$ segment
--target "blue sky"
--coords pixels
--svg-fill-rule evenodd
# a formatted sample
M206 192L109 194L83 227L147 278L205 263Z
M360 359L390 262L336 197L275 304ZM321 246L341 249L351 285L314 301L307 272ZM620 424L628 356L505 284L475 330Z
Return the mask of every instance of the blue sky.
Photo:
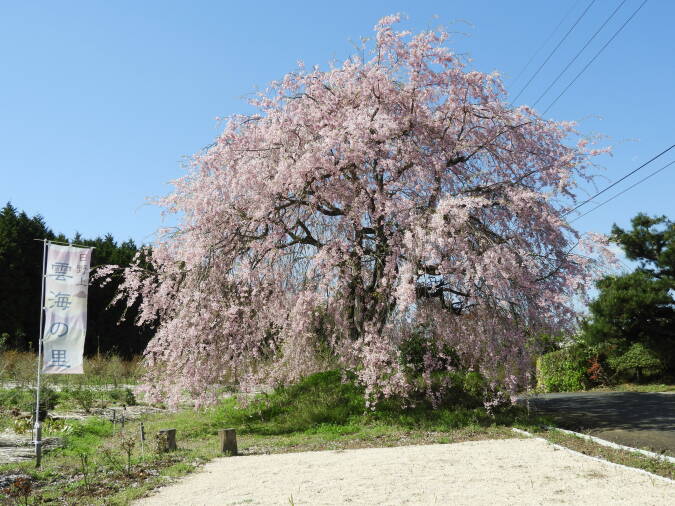
M372 34L372 26L384 15L400 12L409 16L403 27L416 31L442 25L457 33L448 45L472 58L472 67L482 71L500 70L513 97L517 93L591 0L394 2L390 1L290 2L124 1L2 2L0 10L0 204L9 201L31 215L41 213L54 231L72 235L77 231L88 237L111 233L117 238L148 243L161 223L159 209L146 204L146 198L169 193L168 181L183 174L181 161L212 141L219 131L215 117L249 111L245 96L295 68L297 60L324 66L332 59L342 60L353 52L352 41ZM578 121L581 132L606 136L602 143L614 146L614 155L600 160L606 169L596 184L600 189L675 142L675 72L672 30L675 2L650 0L598 59L545 116ZM582 231L608 232L614 222L626 227L638 211L675 217L675 164L614 201L574 223ZM598 0L517 102L531 105L621 0ZM542 111L642 2L629 0L538 107ZM675 159L675 150L601 197L600 201ZM517 82L515 78L545 41L549 40ZM567 17L552 38L548 37L567 13Z

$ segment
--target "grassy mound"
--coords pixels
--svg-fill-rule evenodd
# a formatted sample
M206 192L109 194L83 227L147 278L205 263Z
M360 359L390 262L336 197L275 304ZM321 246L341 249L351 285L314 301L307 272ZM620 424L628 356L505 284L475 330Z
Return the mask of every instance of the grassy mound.
M328 371L308 376L296 384L279 388L269 394L260 394L244 406L240 405L233 399L228 399L218 406L204 412L202 419L205 423L201 429L208 433L223 427L236 427L241 434L278 435L296 433L314 434L321 433L349 434L358 432L360 426L384 425L407 429L445 430L475 425L480 426L509 425L526 416L521 408L511 407L490 416L482 407L476 408L449 406L433 409L428 402L420 401L414 406L407 406L399 399L389 399L379 402L375 410L368 410L365 405L363 388L355 383L353 377L344 382L341 371Z

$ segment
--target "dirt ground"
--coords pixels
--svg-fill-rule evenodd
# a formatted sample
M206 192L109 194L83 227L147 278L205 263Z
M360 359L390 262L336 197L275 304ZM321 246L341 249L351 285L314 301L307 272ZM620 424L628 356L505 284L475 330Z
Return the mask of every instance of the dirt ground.
M164 505L306 504L407 504L502 505L577 504L648 505L675 504L675 483L634 470L594 460L556 448L544 441L535 439L508 439L468 442L453 444L296 453L224 458L210 462L202 470L158 491L153 496L135 502L137 506Z

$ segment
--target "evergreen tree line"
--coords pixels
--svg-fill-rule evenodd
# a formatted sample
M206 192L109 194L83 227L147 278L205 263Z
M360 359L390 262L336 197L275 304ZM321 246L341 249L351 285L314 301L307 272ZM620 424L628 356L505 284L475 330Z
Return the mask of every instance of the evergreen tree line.
M5 348L21 351L36 351L38 344L43 254L43 243L34 239L45 239L94 247L91 266L114 264L122 266L129 265L139 248L132 239L119 243L110 234L92 239L85 238L78 234L70 240L62 234L56 234L48 227L44 218L38 215L31 217L8 203L0 212L0 336L4 336ZM100 353L115 353L125 357L142 353L152 334L152 329L138 327L133 324L137 313L137 307L126 308L125 303L108 308L121 280L115 279L102 288L97 282L90 285L88 300L87 334L85 342L85 355L90 356ZM126 319L120 323L120 318L126 309Z

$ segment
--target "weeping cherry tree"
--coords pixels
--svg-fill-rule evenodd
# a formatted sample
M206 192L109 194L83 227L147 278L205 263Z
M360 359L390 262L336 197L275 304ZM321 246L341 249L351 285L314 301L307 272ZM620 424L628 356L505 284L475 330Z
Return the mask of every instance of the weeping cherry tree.
M575 204L577 182L588 178L592 157L600 153L576 133L573 123L545 120L528 106L510 106L498 74L466 70L465 63L444 46L449 34L441 30L414 35L393 29L399 16L388 16L377 23L368 58L353 57L327 70L298 68L252 100L258 114L230 117L215 143L194 157L186 175L175 182L174 192L159 202L167 211L181 217L178 228L162 234L152 248L151 271L136 265L126 269L119 297L131 304L141 297L139 324L157 324L156 334L146 349L147 391L152 398L175 404L187 392L202 404L214 401L216 387L233 378L242 386L287 383L329 366L355 372L370 402L393 395L405 398L430 386L432 373L459 367L478 372L489 381L485 403L496 402L492 391L515 392L531 379L533 336L571 331L575 324L574 297L584 294L599 265L588 251L604 249L599 238L585 239L569 225L564 214ZM421 383L407 375L400 344L414 334L426 342ZM578 245L585 256L571 251Z

